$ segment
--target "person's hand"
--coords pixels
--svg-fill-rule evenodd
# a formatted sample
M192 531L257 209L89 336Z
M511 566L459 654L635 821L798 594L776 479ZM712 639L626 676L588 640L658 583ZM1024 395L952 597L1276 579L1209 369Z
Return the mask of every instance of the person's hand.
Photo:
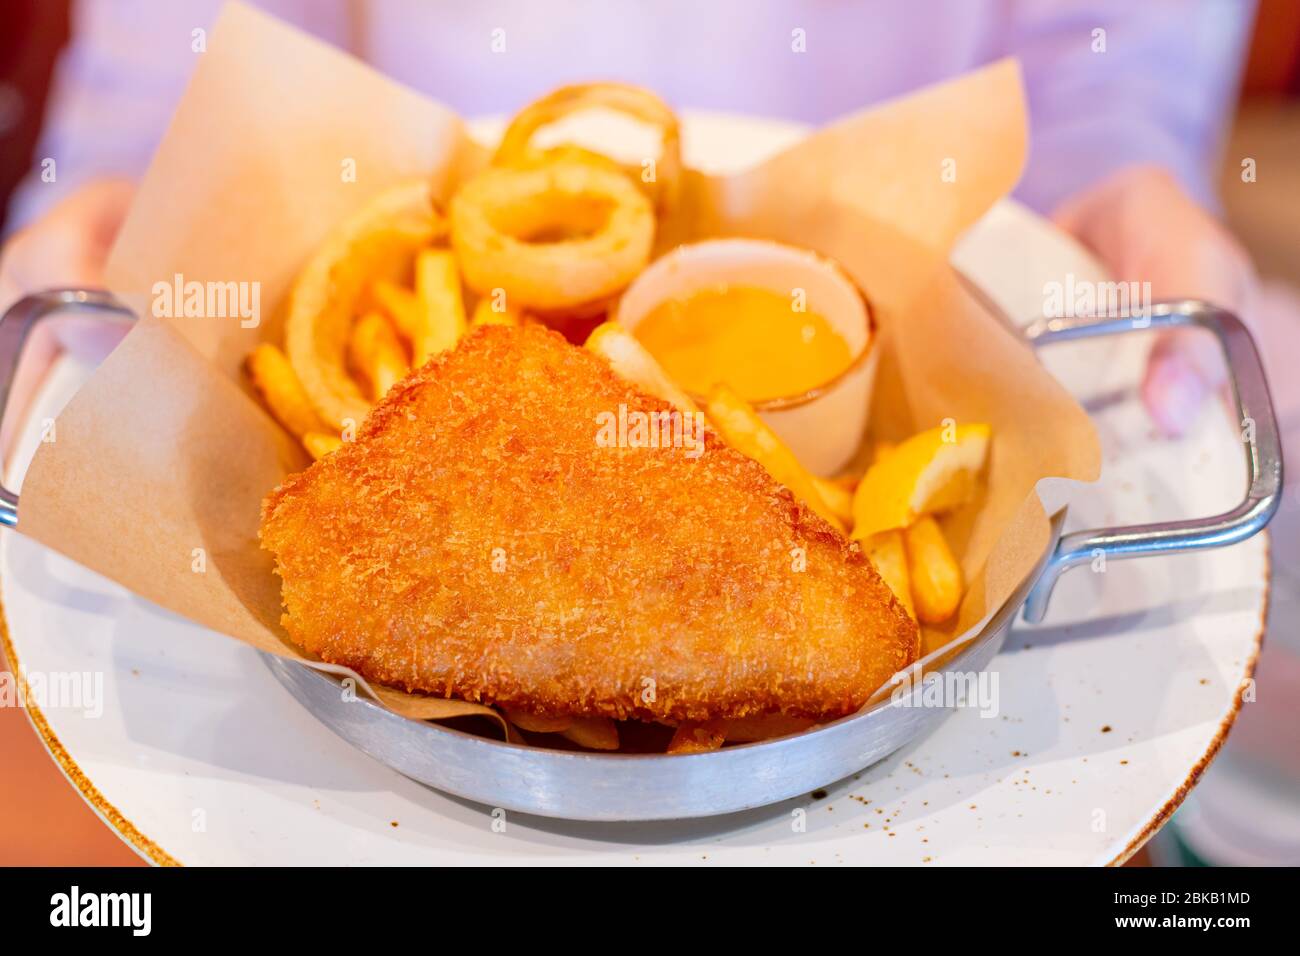
M1053 215L1055 222L1096 253L1117 281L1150 282L1152 298L1199 298L1221 306L1249 322L1258 292L1258 282L1248 255L1225 228L1183 191L1171 175L1159 167L1143 166L1126 168L1066 202ZM1218 391L1227 378L1219 346L1211 335L1197 330L1181 329L1163 333L1153 346L1141 390L1143 399L1156 423L1167 434L1180 435L1190 427L1207 396Z
M39 219L13 235L0 252L0 314L27 294L56 287L102 288L104 266L113 241L121 225L135 188L129 181L104 179L90 182L76 190ZM72 350L94 361L104 358L126 332L123 323L53 321L37 328L29 339L11 389L7 410L0 431L0 447L7 455L16 424L22 421L32 394L60 349Z

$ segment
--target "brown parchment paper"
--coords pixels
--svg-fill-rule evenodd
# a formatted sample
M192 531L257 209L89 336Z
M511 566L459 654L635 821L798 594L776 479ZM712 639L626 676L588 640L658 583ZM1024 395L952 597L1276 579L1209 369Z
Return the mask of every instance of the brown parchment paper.
M297 270L330 229L380 190L409 177L429 176L443 197L483 156L455 115L341 53L246 6L227 6L141 187L110 259L109 285L145 316L58 417L55 442L42 445L24 480L18 529L176 613L270 653L304 660L282 637L278 581L256 535L261 499L284 475L305 465L303 454L250 397L238 366L258 340L280 341L277 312ZM838 122L756 169L724 179L690 174L688 214L672 226L684 235L763 235L811 248L839 260L869 296L880 325L881 364L870 427L876 438L898 438L948 419L991 422L994 438L986 491L946 524L971 586L954 623L927 646L969 630L995 611L1024 580L1046 548L1050 529L1034 485L1047 476L1094 480L1099 471L1099 444L1086 414L999 322L964 290L945 260L954 238L1015 184L1026 152L1025 113L1018 66L1005 60L968 76ZM262 321L252 328L238 317L160 318L148 314L153 285L183 280L260 282ZM492 712L482 706L376 689L384 704L410 717L433 719Z

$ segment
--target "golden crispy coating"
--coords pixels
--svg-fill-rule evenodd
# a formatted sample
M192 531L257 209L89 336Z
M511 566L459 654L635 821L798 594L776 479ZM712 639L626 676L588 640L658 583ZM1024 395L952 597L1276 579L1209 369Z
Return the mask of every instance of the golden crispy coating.
M484 327L395 386L368 418L355 441L289 478L264 501L261 536L283 576L284 624L293 641L327 661L349 665L370 679L411 690L500 704L547 716L581 715L698 721L776 712L818 718L848 714L917 653L918 629L860 551L776 483L761 466L702 432L703 450L681 434L673 447L646 447L636 413L670 412L670 406L627 385L597 356L568 344L554 332L532 325L521 328ZM625 441L616 440L621 405Z

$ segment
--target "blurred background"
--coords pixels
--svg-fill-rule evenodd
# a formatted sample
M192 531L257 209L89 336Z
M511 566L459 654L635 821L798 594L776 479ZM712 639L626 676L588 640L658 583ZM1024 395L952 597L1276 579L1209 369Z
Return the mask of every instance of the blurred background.
M1292 477L1283 511L1273 529L1273 580L1269 629L1258 669L1256 702L1245 705L1222 753L1175 816L1131 865L1300 864L1300 621L1300 481ZM1267 282L1266 295L1274 299L1300 299L1300 244L1295 233L1300 219L1300 0L1260 0L1234 126L1223 156L1220 189L1226 221L1246 245ZM0 706L0 865L131 865L142 861L89 809L46 752L21 709ZM8 198L32 164L53 63L68 38L68 0L0 0L0 236ZM1254 159L1257 181L1243 183L1241 163Z

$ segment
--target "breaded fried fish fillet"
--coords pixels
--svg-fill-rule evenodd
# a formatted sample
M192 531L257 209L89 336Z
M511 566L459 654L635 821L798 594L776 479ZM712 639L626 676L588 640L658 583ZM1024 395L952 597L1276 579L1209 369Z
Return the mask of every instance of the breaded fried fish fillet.
M370 679L405 689L510 706L538 714L697 720L777 712L817 718L848 714L917 653L918 629L862 554L750 460L689 419L672 421L670 406L627 385L599 358L536 325L518 329L486 326L402 382L373 410L355 441L284 481L264 502L261 535L282 576L285 627L293 641L327 661L348 665ZM658 439L644 426L648 413L660 413Z

